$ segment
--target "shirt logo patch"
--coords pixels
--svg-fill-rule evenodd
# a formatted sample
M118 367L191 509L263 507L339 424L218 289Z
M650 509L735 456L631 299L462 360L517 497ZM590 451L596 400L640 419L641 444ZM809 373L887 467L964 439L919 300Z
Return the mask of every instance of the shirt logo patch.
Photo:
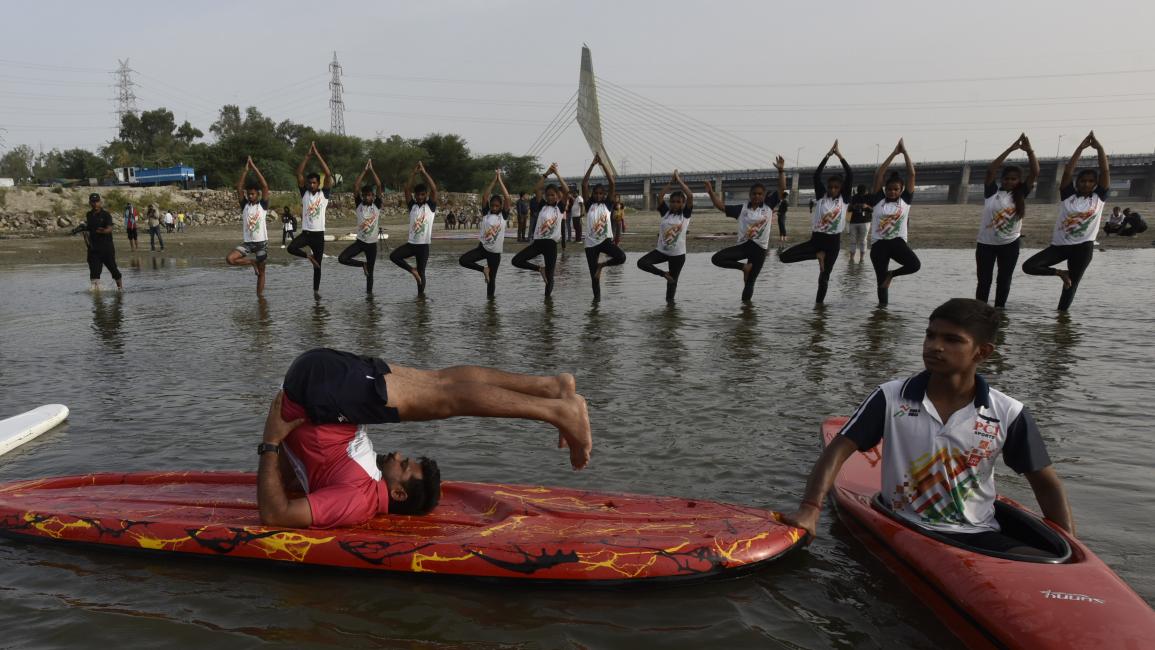
M892 417L900 417L904 416L913 417L918 417L920 414L920 409L917 405L913 407L907 404L903 404L893 413Z

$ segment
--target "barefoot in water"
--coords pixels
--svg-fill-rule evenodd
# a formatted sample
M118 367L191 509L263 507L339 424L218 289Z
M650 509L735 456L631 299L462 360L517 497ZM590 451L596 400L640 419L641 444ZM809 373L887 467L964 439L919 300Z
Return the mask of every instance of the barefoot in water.
M885 289L889 288L893 279L893 274L889 270L884 277L884 281L880 285L881 288Z
M820 267L820 273L825 271L825 262L826 254L822 251L818 251L816 254L816 259Z
M596 281L600 282L601 275L604 268L604 263L598 263L593 278Z
M663 276L669 284L673 284L675 282L675 278L668 272L663 274Z
M752 273L752 264L748 262L742 266L742 270L744 278L744 282L749 282L751 271Z
M320 264L311 253L307 257L308 261L316 268L320 268Z
M364 265L361 267L365 276L368 277L369 275L369 270L367 265Z
M484 280L487 285L490 283L490 268L486 265L483 269L483 274Z
M548 283L548 278L546 270L543 266L538 266L537 270L544 282Z
M556 398L564 398L576 394L576 380L572 374L568 373L561 373L556 376L557 386Z
M1057 270L1056 275L1062 280L1064 289L1071 289L1072 283L1069 271L1065 270Z
M557 424L560 433L559 448L569 447L571 464L576 471L585 467L589 461L592 448L592 436L586 402L582 395L572 394L562 399L566 402L563 407L565 413Z

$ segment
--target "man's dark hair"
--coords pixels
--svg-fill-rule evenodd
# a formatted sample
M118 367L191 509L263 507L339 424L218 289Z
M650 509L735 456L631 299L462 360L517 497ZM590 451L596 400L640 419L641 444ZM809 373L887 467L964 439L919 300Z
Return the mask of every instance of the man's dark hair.
M750 188L750 192L756 189L761 189L765 192L765 186L764 184L760 182L755 182L757 183L752 184Z
M417 183L413 188L413 193L427 193L429 188L423 183Z
M305 177L307 181L317 180L319 183L321 178L319 173L314 172L309 174Z
M867 188L865 184L859 184L857 187L856 192L861 195L866 194L867 190Z
M259 191L261 188L255 181L251 181L246 184L245 188L246 192L249 191Z
M424 515L433 510L439 502L441 494L441 481L440 472L436 461L422 456L419 460L422 471L422 478L412 478L402 484L408 497L403 501L390 501L389 508L389 514Z
M999 318L998 311L986 303L974 299L964 298L952 298L935 309L930 316L929 321L940 319L944 320L962 328L979 343L993 343L999 328Z
M366 194L373 193L375 189L375 186L371 184L366 184L362 186L361 191L362 194Z
M681 190L673 190L670 195L671 199L678 197L684 199L686 198L685 193Z

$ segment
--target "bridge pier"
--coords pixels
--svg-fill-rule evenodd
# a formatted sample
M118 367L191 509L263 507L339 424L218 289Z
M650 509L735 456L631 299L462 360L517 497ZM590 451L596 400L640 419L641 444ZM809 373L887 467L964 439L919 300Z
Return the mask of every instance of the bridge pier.
M790 195L793 199L793 205L799 205L799 195L800 175L796 170L792 175L790 187Z
M643 179L643 209L648 212L653 209L652 204L653 199L651 185L651 179L647 177L648 178Z
M1131 180L1130 189L1128 193L1131 198L1136 198L1146 202L1150 202L1155 201L1155 165L1148 165L1149 168L1143 178Z
M1036 185L1035 195L1038 202L1043 203L1058 203L1060 192L1060 184L1063 167L1061 164L1057 164L1048 175L1047 171L1042 171Z
M949 185L948 192L948 203L961 204L967 203L969 192L969 187L971 167L969 164L964 164L960 173L959 179L956 183Z

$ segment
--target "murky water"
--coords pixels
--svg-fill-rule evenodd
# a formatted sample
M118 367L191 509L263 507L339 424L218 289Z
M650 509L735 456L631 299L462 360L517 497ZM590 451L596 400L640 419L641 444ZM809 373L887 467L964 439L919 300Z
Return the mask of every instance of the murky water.
M251 469L266 403L295 353L321 345L379 355L394 362L430 367L473 362L529 372L572 371L589 400L596 439L592 466L574 474L545 425L473 419L375 429L377 445L437 456L446 478L547 484L705 498L784 509L794 506L818 449L817 426L825 414L846 413L878 382L920 370L919 347L927 313L944 298L973 292L973 252L923 250L923 273L894 282L889 312L875 311L870 269L839 261L825 310L812 308L816 267L769 262L751 308L740 307L738 274L711 268L706 255L690 255L676 308L664 305L664 282L631 266L607 271L602 305L591 306L584 258L563 257L553 306L542 305L537 277L503 265L496 303L486 304L481 276L456 267L455 255L433 256L428 300L415 302L411 281L386 262L378 266L377 297L367 302L359 271L327 263L319 305L309 296L310 271L303 262L272 265L266 303L254 300L252 273L203 260L143 257L134 267L121 252L128 293L88 295L83 265L31 266L0 270L0 414L13 414L46 402L65 402L73 409L69 423L0 459L0 480L110 470ZM170 560L0 540L0 643L2 647L84 645L248 647L261 644L414 647L956 647L956 641L827 514L815 545L752 577L690 587L619 591L505 589L414 577L364 576L202 561ZM1082 538L1150 603L1155 597L1155 554L1148 540L1155 513L1155 442L1147 409L1153 404L1155 250L1098 253L1068 319L1055 316L1058 280L1017 275L1001 350L985 370L995 385L1032 406L1069 491ZM1033 504L1026 482L1002 468L1003 492Z

